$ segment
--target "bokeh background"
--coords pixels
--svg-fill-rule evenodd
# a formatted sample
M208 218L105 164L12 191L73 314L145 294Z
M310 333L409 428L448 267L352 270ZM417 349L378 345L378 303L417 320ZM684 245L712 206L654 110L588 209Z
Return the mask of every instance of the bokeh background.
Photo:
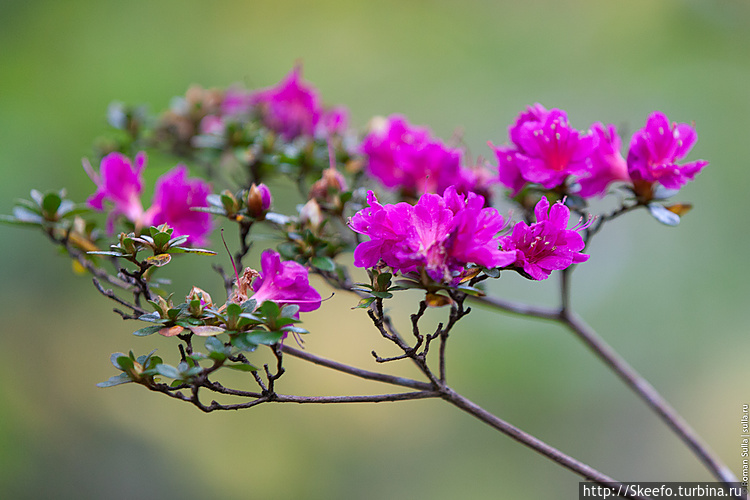
M0 11L0 213L10 213L13 199L27 196L29 190L67 188L72 198L83 199L94 190L79 164L95 137L106 131L105 109L113 99L161 110L193 82L209 87L239 82L251 88L276 84L298 60L327 103L348 105L354 125L362 128L373 115L400 112L446 139L460 128L473 155L491 155L485 141L501 144L518 111L535 102L567 110L574 127L585 128L595 121L612 122L632 134L656 108L675 121L694 122L700 138L690 158L711 160L710 166L677 197L696 206L677 229L663 226L639 212L608 226L591 246L592 257L574 276L574 305L584 317L670 401L736 472L740 472L740 404L750 402L747 257L750 244L746 195L750 180L747 158L750 117L750 4L743 0L525 1L221 1L77 1L71 2L3 0ZM121 322L105 299L36 233L3 225L0 232L0 498L71 498L253 499L576 498L579 478L438 400L374 405L320 406L265 405L249 411L208 415L133 385L103 390L94 386L115 373L108 360L110 352L159 348L164 357L174 355L164 339L131 337L134 324ZM478 309L460 325L451 342L449 373L453 386L491 411L617 479L630 481L711 480L710 476L658 419L570 334L558 327ZM389 351L350 298L338 295L307 319L309 351L373 368L369 350ZM304 394L375 393L389 389L291 361L280 390ZM184 295L192 281L219 295L220 284L203 259L186 257L175 268L175 295ZM510 276L494 287L505 296L552 305L557 282L531 283ZM403 319L418 298L411 296L393 311ZM408 366L392 367L415 376Z

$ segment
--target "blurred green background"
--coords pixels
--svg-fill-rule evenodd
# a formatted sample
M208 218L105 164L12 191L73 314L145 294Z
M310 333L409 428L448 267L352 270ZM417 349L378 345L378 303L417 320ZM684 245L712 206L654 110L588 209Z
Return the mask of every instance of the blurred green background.
M0 213L10 213L13 199L27 196L29 190L66 188L75 200L94 192L79 163L105 128L105 109L113 99L161 110L193 82L209 87L239 82L251 87L273 85L300 59L307 79L318 87L326 103L349 105L354 125L361 127L375 114L405 113L412 123L429 125L443 139L460 127L473 155L491 155L485 141L506 142L507 127L522 108L535 102L567 110L574 127L585 128L595 121L613 122L631 134L657 108L674 121L694 122L700 138L690 158L710 160L710 166L677 197L697 206L676 229L662 226L640 212L608 226L591 246L592 257L574 275L574 305L586 319L670 401L737 473L740 467L740 404L750 402L747 254L750 244L746 200L750 171L746 166L750 110L750 6L745 0L581 1L274 1L63 2L3 0L0 11ZM110 352L159 348L163 356L174 356L166 339L132 337L133 324L120 321L107 301L36 233L2 225L0 313L0 498L316 499L576 498L579 478L438 400L375 405L319 406L264 405L249 411L208 415L132 385L103 391L94 385L115 373L108 360ZM658 419L568 333L557 326L475 310L452 337L448 373L455 388L493 412L621 481L711 480L710 476ZM373 369L370 349L389 350L350 298L340 294L308 317L307 350ZM301 394L371 393L390 390L291 361L280 391ZM187 257L177 266L176 297L185 294L191 281L218 294L220 284L203 259ZM509 276L495 286L506 297L553 304L556 282L531 283ZM403 320L418 298L412 296L394 311ZM395 369L415 376L408 365Z

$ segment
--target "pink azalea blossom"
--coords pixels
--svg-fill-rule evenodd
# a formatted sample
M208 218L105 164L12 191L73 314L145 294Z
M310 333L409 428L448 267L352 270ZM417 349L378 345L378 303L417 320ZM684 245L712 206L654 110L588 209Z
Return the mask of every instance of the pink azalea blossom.
M686 156L697 140L697 134L690 125L682 123L670 123L664 114L657 111L650 115L644 128L636 132L631 139L630 148L627 158L627 167L631 178L634 182L659 183L669 189L678 189L691 180L707 165L708 161L700 160L679 165L675 163Z
M605 195L608 187L612 183L618 181L630 181L626 162L620 153L621 141L614 125L609 125L605 128L603 124L597 123L592 126L592 131L597 139L597 145L591 157L591 171L577 180L581 188L576 194L586 198Z
M259 305L268 300L275 302L281 306L286 305L298 305L301 312L308 312L318 309L321 304L321 296L309 283L308 271L304 266L292 261L282 262L278 253L272 250L265 250L261 257L261 273L254 281L252 287L255 292L251 298L255 299Z
M111 202L114 206L107 219L107 227L110 235L113 231L115 218L119 215L123 215L129 220L137 225L141 222L144 212L140 197L143 186L142 174L146 161L146 154L141 152L136 155L134 166L129 158L117 152L107 154L101 161L99 172L95 172L88 161L84 160L84 168L91 179L97 185L97 191L87 199L88 205L97 210L104 211L104 200Z
M368 192L368 202L370 206L358 212L350 221L350 227L356 232L369 236L370 240L359 244L355 250L355 265L368 268L375 266L380 260L394 269L403 273L424 270L434 281L453 282L467 264L472 263L489 268L507 266L515 260L514 253L500 251L498 233L504 225L504 220L494 208L484 208L484 198L471 192L465 196L457 193L455 187L449 187L442 196L428 193L421 196L415 207L405 203L382 206L372 192Z
M518 165L522 176L528 181L541 184L545 188L549 189L561 185L569 175L584 175L590 168L589 157L592 153L596 144L594 137L590 134L582 134L570 127L565 112L553 108L546 116L543 121L535 122L527 121L517 130L519 152Z
M174 228L173 236L189 235L188 243L196 245L204 245L207 241L206 237L212 228L211 214L191 210L192 207L208 207L207 197L210 193L210 188L208 184L200 179L187 179L187 168L183 165L179 165L157 179L152 206L147 211L148 224L157 225L165 223Z
M266 126L282 135L286 140L291 140L302 135L312 136L314 134L322 113L322 108L317 90L301 81L301 66L297 65L277 86L255 92L252 96L252 103L260 108L263 121Z
M441 193L451 186L455 186L460 193L479 192L488 193L489 181L483 167L468 168L461 165L462 154L461 150L449 148L439 140L432 137L428 129L411 125L403 116L395 115L388 118L376 120L369 134L365 137L361 146L361 152L368 156L367 169L369 174L376 178L386 187L402 189L414 195L421 193Z
M596 138L590 133L582 133L571 128L565 112L558 109L548 110L538 103L519 115L514 125L509 128L509 135L512 145L497 147L489 144L495 151L498 162L498 173L499 181L511 190L514 197L528 182L540 184L546 189L551 189L563 184L569 176L584 176L592 169L589 157L593 152L596 145Z
M500 243L503 250L515 253L515 266L520 268L533 279L540 280L547 279L553 270L562 270L574 264L588 260L589 255L579 253L585 246L583 239L578 231L588 226L581 223L571 230L567 230L570 213L569 209L562 202L557 202L550 209L549 202L546 197L542 197L535 207L535 215L538 222L528 225L522 221L518 222L514 227L512 233L502 237Z

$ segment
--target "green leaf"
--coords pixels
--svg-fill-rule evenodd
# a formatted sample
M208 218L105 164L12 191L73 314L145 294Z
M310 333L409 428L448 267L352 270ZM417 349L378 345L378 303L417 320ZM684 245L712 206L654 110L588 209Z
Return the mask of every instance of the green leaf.
M475 296L484 296L485 294L482 290L466 285L460 285L456 287L456 289L468 295Z
M248 364L240 363L242 364L227 364L223 365L223 367L239 371L246 372L253 372L258 370L258 368L252 365Z
M274 319L278 317L280 313L280 309L278 305L274 301L267 300L260 306L259 311L265 318L270 319Z
M280 310L280 315L284 317L292 317L296 315L299 311L300 308L299 305L293 304L288 304L290 305L286 305Z
M107 381L101 382L96 384L97 387L104 388L111 387L123 384L132 382L129 376L125 373L121 373L111 377Z
M134 360L127 356L121 353L113 354L111 359L114 358L113 365L114 364L119 370L126 371L134 369ZM115 358L115 354L119 354L119 356Z
M257 307L257 302L255 299L251 298L241 304L241 306L242 310L246 313L250 313L254 312Z
M213 256L216 255L216 252L207 249L186 247L177 246L175 247L170 247L169 250L170 253L182 253Z
M489 269L484 269L484 273L491 278L499 278L501 274L500 270L496 268L487 268Z
M670 226L675 226L679 224L680 220L680 216L661 205L656 203L652 203L648 205L648 209L651 215L658 221L663 224Z
M42 208L44 212L48 217L56 214L59 207L62 202L62 199L59 194L55 193L47 193L44 197L41 204Z
M164 364L158 364L155 368L158 373L163 376L168 378L177 379L181 379L182 375L178 369L170 365Z
M367 308L375 301L375 297L367 297L362 299L361 299L356 306L351 309L362 308Z
M164 327L161 325L152 325L140 329L133 332L133 335L140 336L147 336L151 335L159 331Z
M375 297L383 299L388 299L393 297L393 293L386 292L372 291L371 294Z
M265 345L272 345L278 343L284 335L284 332L280 331L260 331L248 332L246 335L246 340L250 343L260 344Z
M240 305L233 302L230 302L227 306L226 310L227 316L228 317L239 317L239 316L243 311L242 312L242 308Z
M300 334L309 334L309 331L303 328L289 325L290 326L285 326L281 328L282 331L295 333Z
M121 357L123 357L127 358L126 354L119 352L115 352L117 353L113 353L110 357L110 360L114 367L118 369L122 369L120 364L119 364L117 360Z
M311 261L312 266L320 270L325 271L331 272L335 270L336 266L335 262L331 259L327 257L317 256L311 257Z
M224 343L215 337L208 337L205 342L206 349L210 352L220 352L228 354L228 350L224 344Z
M292 259L298 255L299 251L299 247L295 243L291 242L284 242L277 245L277 249L281 256L287 259Z
M171 261L171 255L167 253L162 253L157 255L151 256L146 258L146 262L156 267L163 267ZM159 233L162 234L164 233Z
M167 246L170 247L178 246L186 242L189 238L189 237L185 235L179 237L173 238L168 241Z
M377 280L378 288L381 290L387 290L390 285L390 283L392 275L391 273L382 273L377 276Z
M259 344L252 342L247 339L248 333L242 333L231 338L231 344L242 351L251 352L256 350Z

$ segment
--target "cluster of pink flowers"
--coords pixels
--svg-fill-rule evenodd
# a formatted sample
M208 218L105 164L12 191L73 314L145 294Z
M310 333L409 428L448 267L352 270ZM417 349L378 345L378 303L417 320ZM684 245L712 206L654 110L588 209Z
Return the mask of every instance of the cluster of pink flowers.
M113 204L107 220L108 231L112 234L116 217L122 215L139 228L166 223L174 228L174 236L186 235L190 244L204 245L212 227L211 216L207 213L193 211L192 207L208 207L207 197L210 193L210 186L202 180L187 178L187 167L179 165L160 177L156 183L152 205L145 211L140 198L143 187L142 173L146 163L146 156L144 152L137 153L134 166L129 158L120 153L114 152L107 155L101 160L99 172L94 171L88 162L84 160L84 167L98 189L87 201L92 208L103 212L105 199Z
M455 187L449 187L442 196L428 193L423 195L415 206L403 202L384 206L379 203L372 191L368 192L368 202L370 206L361 210L351 218L350 227L358 233L369 236L370 240L359 244L354 252L355 266L368 268L373 267L381 260L390 267L404 273L424 270L434 281L453 282L468 263L474 263L488 268L501 267L511 264L516 257L513 253L499 250L499 232L505 224L503 217L493 208L484 208L484 198L471 192L465 196L457 193Z
M700 161L679 165L675 162L686 156L696 139L695 131L687 124L670 124L665 115L657 111L650 115L644 128L634 134L626 161L620 152L621 140L614 125L594 124L590 131L580 132L570 126L565 112L558 109L548 110L538 103L519 115L515 123L509 129L510 146L493 146L498 161L499 181L511 190L513 197L529 184L536 184L546 189L554 189L569 182L577 187L576 193L585 198L605 195L609 185L615 182L660 184L668 188L679 188L694 177L708 162Z
M370 175L376 178L386 187L400 189L413 195L424 193L443 193L448 187L453 186L461 193L475 192L487 197L493 176L481 166L470 168L462 165L462 150L447 147L439 140L432 137L428 129L411 125L403 116L395 115L385 119L377 119L373 121L372 129L364 139L360 149L367 158L367 170Z
M317 136L324 137L334 134L341 134L346 130L348 123L348 112L344 107L324 108L317 90L301 79L302 68L298 65L277 85L269 88L251 91L234 88L226 91L220 107L220 115L211 114L203 118L200 129L204 133L222 134L226 121L257 115L265 126L279 134L286 140L290 141L302 136L311 137Z
M534 280L546 279L552 270L560 270L587 260L589 255L579 253L585 245L579 231L587 226L581 223L572 229L567 228L570 215L569 209L560 201L550 208L547 198L543 197L535 207L536 222L530 225L522 221L517 223L511 232L503 236L499 234L505 226L504 218L493 208L484 208L484 201L481 196L470 193L464 198L452 186L442 195L424 194L414 206L403 202L392 205L380 205L372 192L368 192L368 207L356 213L349 223L353 230L371 238L355 247L354 262L357 267L372 268L381 262L402 273L425 271L434 281L452 284L460 279L463 271L469 263L489 268L518 268Z

